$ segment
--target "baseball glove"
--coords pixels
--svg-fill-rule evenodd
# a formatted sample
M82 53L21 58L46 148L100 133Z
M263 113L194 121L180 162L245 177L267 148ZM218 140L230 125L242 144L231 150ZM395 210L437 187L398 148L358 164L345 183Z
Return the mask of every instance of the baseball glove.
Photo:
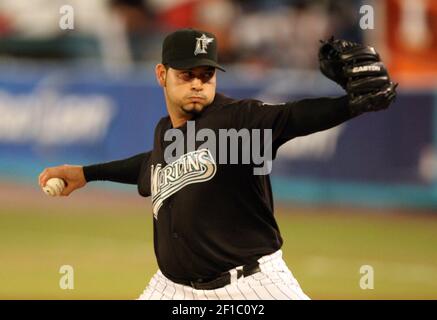
M397 85L391 81L386 68L381 60L379 55L373 47L362 45L357 43L344 40L335 40L333 37L327 41L323 41L319 51L320 70L325 76L339 84L348 93L351 112L354 116L365 112L386 109L396 97L396 89Z

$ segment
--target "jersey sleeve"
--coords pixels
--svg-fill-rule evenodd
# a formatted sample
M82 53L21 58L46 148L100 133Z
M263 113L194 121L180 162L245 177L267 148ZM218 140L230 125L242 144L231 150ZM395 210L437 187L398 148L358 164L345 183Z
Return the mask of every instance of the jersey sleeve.
M141 171L145 163L147 163L151 155L151 151L149 152L141 153L126 159L118 160L109 162L90 165L83 167L85 178L87 182L94 181L110 181L128 184L137 184L141 175Z
M305 99L278 104L267 104L257 100L247 100L234 109L234 126L240 129L244 128L251 129L272 129L272 148L275 155L278 148L287 141L299 136L302 136L331 128L340 124L343 122L352 118L349 108L347 95L342 97L332 98L325 97L317 98Z

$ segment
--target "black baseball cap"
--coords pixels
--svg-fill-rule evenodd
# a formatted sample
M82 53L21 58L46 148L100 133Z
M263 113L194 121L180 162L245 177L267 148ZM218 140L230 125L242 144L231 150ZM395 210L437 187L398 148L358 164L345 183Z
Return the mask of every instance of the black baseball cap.
M175 69L189 69L200 66L210 66L225 71L223 67L218 64L217 44L217 40L214 34L204 31L192 29L181 29L166 36L163 43L162 50L162 64L166 64Z

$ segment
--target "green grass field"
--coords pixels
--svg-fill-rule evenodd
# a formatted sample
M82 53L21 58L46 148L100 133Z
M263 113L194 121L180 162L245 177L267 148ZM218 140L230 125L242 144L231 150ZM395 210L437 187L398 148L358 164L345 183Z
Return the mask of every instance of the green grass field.
M134 299L138 297L157 268L153 251L152 221L149 203L141 199L133 201L119 200L110 193L105 193L99 197L88 196L65 199L51 199L39 194L32 194L23 202L9 195L2 196L0 210L0 299ZM299 209L283 208L278 210L277 216L285 243L283 248L285 260L306 293L314 299L437 299L437 216L387 214L383 215L369 214L362 211L347 215L346 209ZM59 268L63 265L71 265L74 269L74 290L62 290L59 286L60 275ZM371 265L374 269L374 289L362 290L359 285L361 265ZM111 198L111 202L104 201L105 197Z

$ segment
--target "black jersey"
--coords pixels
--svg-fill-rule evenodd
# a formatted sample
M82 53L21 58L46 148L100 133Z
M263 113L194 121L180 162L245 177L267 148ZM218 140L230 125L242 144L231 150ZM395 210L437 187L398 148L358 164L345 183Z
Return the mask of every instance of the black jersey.
M218 161L221 153L230 151L228 144L225 151L219 142L215 143L216 151L204 147L205 139L195 139L191 150L187 145L188 125L194 125L196 134L207 128L220 138L220 130L225 129L271 130L273 159L279 146L293 138L329 128L351 118L347 97L307 99L275 105L269 105L257 100L235 100L217 93L214 101L189 123L177 128L183 137L183 151L180 157L168 163L164 155L174 141L164 141L164 135L173 127L169 117L162 118L156 127L152 151L124 160L104 165L97 165L84 168L87 181L100 179L131 183L137 182L139 193L143 196L151 196L154 225L154 247L159 267L163 274L175 282L214 277L229 269L256 261L260 257L277 251L283 243L275 218L272 193L269 175L254 175L255 162L242 163L243 145L239 144L238 154L239 162L233 165L227 161ZM120 172L125 172L127 176L122 179ZM119 170L109 170L118 166Z
M243 143L238 144L238 163L231 164L229 144L222 150L223 144L216 141L216 150L208 150L200 147L205 143L200 139L195 139L195 152L188 150L187 123L178 129L184 136L184 154L173 163L167 163L164 159L164 151L173 141L164 142L164 133L172 127L169 116L160 120L155 130L154 145L149 157L144 163L139 178L139 192L144 196L152 196L152 204L154 216L154 245L159 266L164 275L173 280L192 280L211 277L236 266L247 264L255 261L262 256L272 253L280 248L283 242L273 212L273 200L269 175L254 175L254 162L243 163ZM196 133L206 128L214 131L216 138L223 137L219 131L224 128L237 130L272 129L273 158L279 145L298 135L305 134L306 129L294 124L291 103L280 105L267 105L255 100L234 100L218 94L212 104L206 107L202 114L193 120ZM225 152L229 156L220 164L219 155ZM252 143L265 143L260 134L260 139Z

